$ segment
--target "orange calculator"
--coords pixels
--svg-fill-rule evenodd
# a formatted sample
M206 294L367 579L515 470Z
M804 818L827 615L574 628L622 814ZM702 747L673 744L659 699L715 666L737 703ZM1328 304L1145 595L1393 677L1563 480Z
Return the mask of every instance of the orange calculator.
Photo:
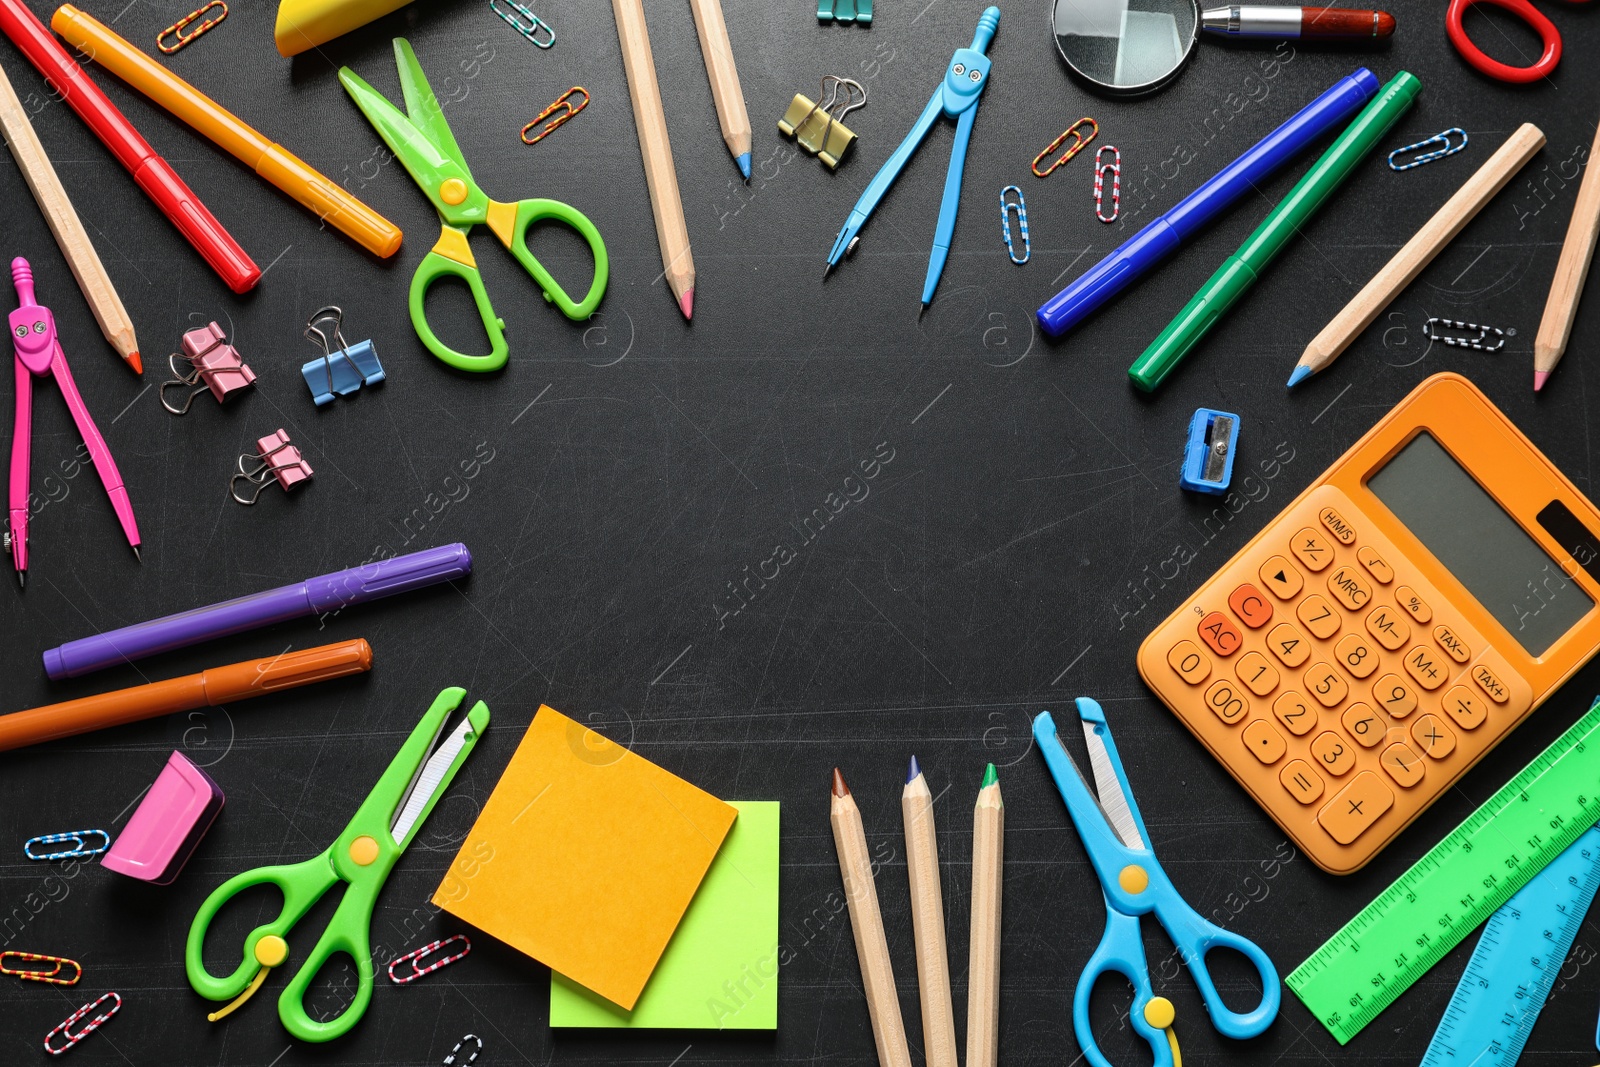
M1595 653L1600 636L1600 513L1475 386L1457 374L1430 376L1143 641L1137 660L1141 676L1321 869L1340 875L1362 867Z

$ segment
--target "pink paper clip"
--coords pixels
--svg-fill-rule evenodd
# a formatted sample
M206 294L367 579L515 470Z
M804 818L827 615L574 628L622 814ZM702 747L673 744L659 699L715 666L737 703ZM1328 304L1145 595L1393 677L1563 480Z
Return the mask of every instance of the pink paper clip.
M171 353L168 358L174 379L162 384L160 394L161 405L176 416L186 413L195 396L209 389L219 404L224 402L230 394L253 384L256 377L233 346L229 345L221 327L214 321L205 327L187 331L181 339L183 353ZM180 408L166 401L165 392L170 387L195 387L186 397ZM187 369L179 369L182 363L187 363Z
M407 984L435 971L466 956L471 950L470 940L464 934L457 934L441 940L437 940L401 956L390 963L388 967L388 975L395 984ZM463 946L458 952L435 960L421 967L416 961L454 942L460 942ZM411 963L411 972L402 976L396 974L396 967L407 962Z
M80 1041L92 1033L119 1011L122 1005L122 998L116 992L108 992L88 1004L84 1005L51 1031L44 1040L43 1045L46 1052L52 1055L59 1055L71 1049ZM97 1015L80 1030L73 1032L70 1028L86 1015L97 1008L108 999L113 1000L114 1004L109 1010ZM65 1044L58 1048L52 1047L51 1040L58 1034L63 1034L67 1039Z
M236 502L252 506L272 480L287 492L313 477L313 470L303 458L299 449L292 445L286 431L281 429L257 441L257 456L241 455L238 462L239 472L230 479L230 494ZM237 485L241 480L257 488L249 498L240 496Z

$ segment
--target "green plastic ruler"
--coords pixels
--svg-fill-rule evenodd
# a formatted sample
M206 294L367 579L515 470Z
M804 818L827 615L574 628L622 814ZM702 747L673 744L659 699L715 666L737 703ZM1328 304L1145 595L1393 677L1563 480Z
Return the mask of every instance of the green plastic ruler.
M1340 1043L1344 1045L1600 818L1600 701L1576 723L1288 976L1287 984Z

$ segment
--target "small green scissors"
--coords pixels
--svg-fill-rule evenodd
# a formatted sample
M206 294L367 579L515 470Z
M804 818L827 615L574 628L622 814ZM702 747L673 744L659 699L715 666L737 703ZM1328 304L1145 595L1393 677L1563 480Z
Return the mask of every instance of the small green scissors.
M424 345L445 363L465 371L496 371L506 364L509 350L503 335L504 323L493 310L467 239L472 226L486 224L565 316L578 321L590 318L605 292L609 273L608 257L599 231L587 217L566 203L541 198L502 203L490 200L472 178L462 153L408 41L398 37L393 42L406 109L405 115L346 66L338 71L341 84L433 204L443 224L439 239L418 267L410 288L409 306L412 323ZM441 342L425 319L424 298L432 283L448 275L468 284L492 347L486 356L457 352ZM587 241L594 261L594 275L587 295L575 303L527 248L527 227L544 219L568 225Z
M207 1019L217 1021L234 1011L262 985L271 970L288 961L287 932L340 880L348 884L330 923L277 1002L280 1021L292 1036L307 1042L325 1042L344 1035L361 1019L371 999L374 975L369 932L377 896L393 867L476 744L490 718L488 706L478 701L450 734L444 737L445 722L464 700L465 689L454 687L442 690L346 828L326 851L304 862L251 869L224 882L203 902L189 930L185 955L186 972L194 991L211 1000L233 1000ZM216 978L205 969L203 951L208 927L224 904L244 890L263 884L277 886L284 898L280 916L247 934L241 964L228 977ZM354 1002L337 1018L319 1021L308 1016L302 1000L313 979L336 953L351 956L359 977Z

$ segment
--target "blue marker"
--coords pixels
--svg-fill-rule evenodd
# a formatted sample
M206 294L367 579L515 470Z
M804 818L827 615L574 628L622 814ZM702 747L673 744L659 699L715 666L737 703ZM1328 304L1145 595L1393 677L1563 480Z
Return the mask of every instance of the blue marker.
M921 301L924 310L930 304L949 252L958 208L965 160L980 97L992 66L985 53L998 27L1001 10L991 5L981 14L971 48L958 49L946 69L944 79L905 139L871 180L838 235L827 258L824 276L857 244L859 232L940 116L957 119L957 127Z
M1375 75L1364 67L1341 80L1164 214L1158 217L1040 308L1035 315L1041 328L1052 337L1060 337L1199 232L1207 224L1325 134L1347 120L1376 95L1381 86Z

